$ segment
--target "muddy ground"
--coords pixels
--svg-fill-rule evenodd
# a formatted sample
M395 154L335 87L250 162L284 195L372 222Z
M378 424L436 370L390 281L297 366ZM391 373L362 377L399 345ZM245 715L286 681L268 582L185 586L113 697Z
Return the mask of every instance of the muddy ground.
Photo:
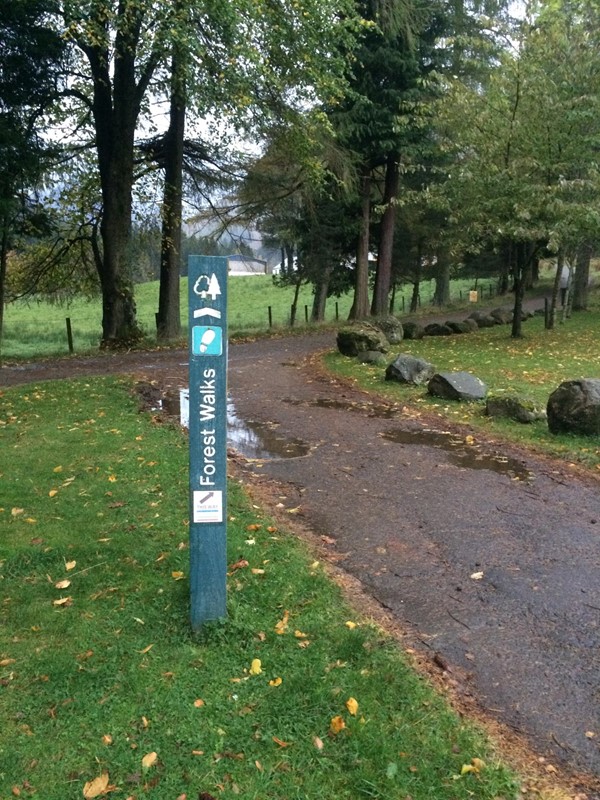
M459 709L488 723L512 755L589 800L600 799L599 627L600 615L600 480L556 462L488 440L467 429L450 429L444 420L378 401L324 374L317 354L335 346L333 333L241 343L230 347L229 391L238 425L230 467L258 499L310 540L358 605L399 637L421 668L442 684ZM187 384L187 352L164 351L68 359L0 369L0 386L93 374L130 373L168 397Z

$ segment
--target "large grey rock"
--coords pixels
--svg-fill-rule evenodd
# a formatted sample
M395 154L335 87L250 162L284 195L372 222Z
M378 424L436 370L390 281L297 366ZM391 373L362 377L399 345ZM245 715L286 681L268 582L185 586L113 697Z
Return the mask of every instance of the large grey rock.
M380 351L367 350L358 354L357 358L360 363L378 366L385 366L388 362L388 358Z
M486 402L486 414L493 417L499 417L508 418L521 423L531 423L537 420L546 418L546 411L542 409L531 399L520 397L515 394L498 394L488 396Z
M445 324L452 332L458 334L469 333L473 331L473 328L467 322L453 321L446 321ZM475 322L475 329L477 329L477 326Z
M512 312L502 308L497 308L490 311L490 316L497 320L501 324L507 324L512 323L513 319L513 314Z
M401 354L386 368L385 381L396 381L401 383L417 385L423 384L431 378L434 374L435 370L432 364L423 359L407 354Z
M469 328L471 332L476 332L479 328L479 327L475 319L469 318L468 318L464 320L462 324L463 324Z
M409 321L404 323L403 324L404 339L417 340L422 339L424 335L424 327L420 324L416 322Z
M378 351L384 353L389 351L389 343L383 332L377 327L368 323L357 323L354 325L346 327L339 330L337 336L337 344L339 352L346 356L355 357L361 353L367 351Z
M452 335L453 331L447 325L438 323L431 323L426 325L424 331L425 336L443 336Z
M437 373L431 379L428 384L428 390L429 394L449 400L466 400L468 401L484 399L487 393L487 386L478 378L470 373L464 371L456 372Z
M401 342L404 337L403 326L400 320L390 314L390 316L376 319L376 324L383 332L390 344L397 344Z
M551 432L556 434L562 432L593 436L600 436L600 379L581 379L563 382L550 396L547 405L548 426Z

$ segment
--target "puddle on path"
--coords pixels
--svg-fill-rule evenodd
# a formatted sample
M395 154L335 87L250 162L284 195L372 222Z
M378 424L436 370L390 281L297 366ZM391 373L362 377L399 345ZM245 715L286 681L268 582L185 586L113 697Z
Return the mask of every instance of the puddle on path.
M237 414L233 402L228 399L227 406L227 444L243 456L250 459L261 460L284 458L295 458L307 455L311 449L306 443L298 439L289 439L279 435L275 429L265 423L241 419ZM182 426L187 428L189 424L189 394L187 390L182 390L178 393L167 392L156 410L161 410L173 417L178 418Z
M298 439L289 439L281 436L275 430L265 423L244 420L237 416L233 402L227 402L227 431L228 445L245 457L258 460L280 458L295 458L307 455L311 449L307 444Z
M455 465L466 469L487 470L506 475L512 478L529 482L534 478L533 473L526 469L520 461L507 457L484 454L476 447L451 434L424 429L420 431L390 430L383 433L383 438L394 443L413 445L422 445L434 447L444 450L448 455L448 460Z
M319 398L315 400L307 402L300 400L288 398L284 398L283 402L293 405L308 405L312 407L333 409L337 410L358 412L371 417L386 419L391 419L396 417L400 411L400 407L394 407L372 404L374 403L357 403L329 398Z

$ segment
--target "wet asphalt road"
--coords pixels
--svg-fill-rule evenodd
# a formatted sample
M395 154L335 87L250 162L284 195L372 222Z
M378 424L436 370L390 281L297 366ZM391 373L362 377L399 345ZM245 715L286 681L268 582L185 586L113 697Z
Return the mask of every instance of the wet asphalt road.
M333 346L333 338L283 339L234 346L230 356L229 386L236 412L262 440L268 431L272 457L247 463L246 469L289 487L287 503L301 506L303 519L313 530L334 539L341 566L361 581L368 592L397 618L435 659L466 676L468 688L487 712L529 740L535 751L566 772L582 771L600 779L600 483L573 478L565 467L532 457L508 456L504 450L445 436L442 420L436 434L422 431L421 421L369 402L365 395L313 375L303 362L307 350ZM285 444L298 439L309 447L309 455L285 458Z
M272 339L230 347L229 390L243 433L236 433L238 448L265 446L267 458L245 463L246 475L274 485L278 497L285 488L286 506L301 506L303 523L326 538L334 558L413 636L412 640L437 663L448 666L488 714L526 737L535 751L546 758L578 787L577 773L585 773L588 800L600 799L600 481L570 475L568 467L495 447L443 435L444 423L424 431L423 420L383 406L361 393L318 374L306 361L310 353L334 347L333 333L307 337ZM187 353L166 351L48 362L0 369L0 386L82 375L127 372L172 389L187 385Z

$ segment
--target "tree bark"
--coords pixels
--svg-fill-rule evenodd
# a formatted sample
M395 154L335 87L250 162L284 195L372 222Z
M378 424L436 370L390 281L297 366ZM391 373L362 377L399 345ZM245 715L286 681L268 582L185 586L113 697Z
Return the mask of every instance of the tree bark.
M102 218L100 228L102 251L98 269L103 301L102 347L114 347L128 345L140 337L140 331L137 325L130 258L132 202L132 189L134 177L134 147L135 131L141 103L156 65L151 57L142 69L136 61L143 17L142 9L131 10L130 4L121 3L118 10L119 22L114 41L114 59L109 54L108 34L92 44L81 42L80 46L90 63L93 85L92 107L102 198ZM104 20L96 20L100 29L104 29Z
M528 282L531 269L531 260L535 252L531 247L529 242L521 242L515 244L514 286L515 298L513 313L512 329L511 334L512 338L522 338L522 322L523 302L525 291L525 287Z
M422 276L422 244L419 240L417 251L417 255L414 274L413 288L410 305L410 312L414 313L418 310L419 304L419 300L420 284Z
M437 260L435 278L435 289L433 301L434 304L441 307L447 305L450 300L450 259L446 250L440 249L437 254Z
M561 276L564 263L564 252L560 250L557 256L557 263L551 298L549 313L546 323L546 329L553 329L556 322L557 310L557 306Z
M164 187L163 196L159 303L157 317L157 337L160 342L167 342L179 338L181 334L180 305L180 265L182 210L182 178L185 120L186 116L185 89L185 68L182 55L175 45L171 65L170 125L165 138Z
M370 169L366 167L361 177L360 186L361 208L361 221L357 247L354 294L353 304L349 315L349 319L361 319L369 316L368 282L369 278L369 243L370 221L370 201L371 179Z
M381 222L376 276L371 308L371 314L376 315L385 315L388 311L388 301L391 284L393 247L396 212L396 203L399 185L399 158L397 153L388 154L386 165L385 184L383 202L385 208Z
M585 242L578 248L572 290L572 309L577 311L582 310L587 310L588 304L588 293L590 264L592 253L592 246L589 242Z
M311 322L322 322L325 318L326 303L328 294L330 280L333 269L333 264L330 262L319 271L319 278L315 287L311 317Z

